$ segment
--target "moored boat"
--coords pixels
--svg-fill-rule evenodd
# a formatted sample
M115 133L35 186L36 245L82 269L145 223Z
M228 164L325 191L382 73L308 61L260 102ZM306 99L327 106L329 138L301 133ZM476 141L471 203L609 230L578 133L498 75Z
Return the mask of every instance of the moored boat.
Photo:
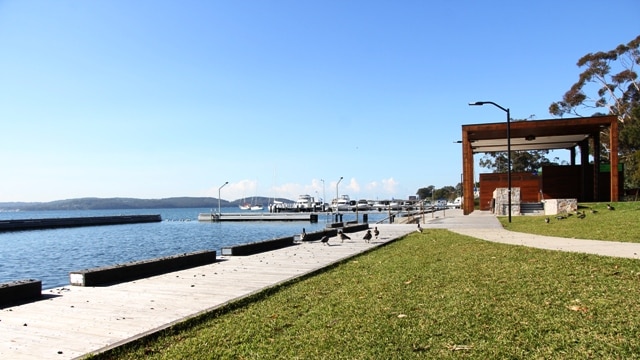
M370 210L370 206L367 200L365 199L361 199L357 201L355 206L358 211L366 211Z
M341 195L338 199L333 199L330 206L330 210L335 212L336 211L348 211L349 209L350 203L350 199L348 195Z
M315 203L314 198L309 195L304 194L306 195L300 195L294 204L294 208L301 210L310 209L314 209Z

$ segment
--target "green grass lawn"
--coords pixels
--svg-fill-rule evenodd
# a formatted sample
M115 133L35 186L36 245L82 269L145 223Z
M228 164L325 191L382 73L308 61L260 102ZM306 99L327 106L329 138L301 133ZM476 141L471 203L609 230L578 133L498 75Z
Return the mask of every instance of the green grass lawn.
M608 210L605 203L592 203L580 204L578 211L584 211L586 216L582 220L574 214L560 221L554 216L548 216L550 220L548 224L544 222L545 216L512 216L512 224L508 223L508 217L498 217L505 229L521 232L543 235L583 239L603 240L627 242L640 242L640 202L621 202L613 204L615 211Z
M492 359L539 359L640 358L640 262L636 260L543 250L483 241L442 230L427 230L421 234L413 233L400 240L350 260L314 276L258 294L254 299L187 322L159 334L97 357L101 359L375 359L447 358Z

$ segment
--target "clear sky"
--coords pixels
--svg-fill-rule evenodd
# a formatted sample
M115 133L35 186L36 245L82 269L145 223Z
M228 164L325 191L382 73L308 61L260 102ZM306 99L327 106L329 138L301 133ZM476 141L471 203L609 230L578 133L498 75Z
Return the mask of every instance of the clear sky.
M461 125L505 121L506 113L492 106L468 107L470 101L492 101L509 108L513 119L548 119L548 105L560 98L578 78L577 60L587 53L610 50L640 34L640 3L636 0L591 1L479 1L301 0L182 1L140 0L50 1L0 0L0 201L48 201L82 197L130 197L151 199L184 196L218 196L219 187L227 181L220 198L230 200L257 195L295 199L301 194L333 199L340 176L339 193L358 199L406 198L422 187L457 185L462 173Z

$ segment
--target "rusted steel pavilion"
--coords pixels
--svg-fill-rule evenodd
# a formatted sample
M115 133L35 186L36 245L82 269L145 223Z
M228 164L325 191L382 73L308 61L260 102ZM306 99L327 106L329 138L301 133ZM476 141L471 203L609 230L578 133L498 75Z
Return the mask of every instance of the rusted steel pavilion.
M609 129L610 177L610 201L615 202L619 200L618 143L618 121L616 116L599 116L595 117L560 119L552 119L532 121L510 121L510 145L511 151L529 150L547 150L566 149L571 151L571 164L575 166L576 148L580 146L581 166L589 165L589 145L593 146L594 161L593 182L593 199L599 199L598 188L599 167L601 163L600 154L601 147L600 134L603 130ZM463 180L463 211L466 216L474 211L474 153L507 152L507 122L462 126Z

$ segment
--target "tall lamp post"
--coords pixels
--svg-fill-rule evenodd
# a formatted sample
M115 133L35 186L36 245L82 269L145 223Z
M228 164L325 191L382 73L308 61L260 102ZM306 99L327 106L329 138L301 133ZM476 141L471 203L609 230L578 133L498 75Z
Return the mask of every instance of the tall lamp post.
M322 211L325 212L325 203L326 199L325 186L325 182L322 178L321 180L323 184L323 194L322 207Z
M343 179L341 176L336 185L336 210L337 214L339 212L338 205L339 194L338 187L340 183Z
M223 184L223 185L219 187L218 192L218 214L219 218L221 214L220 197L220 194L221 190L224 186L228 184L228 181Z
M511 223L512 202L511 197L512 186L511 177L511 149L510 126L510 110L499 105L494 102L488 101L477 101L479 102L469 103L469 106L481 106L485 104L489 104L493 105L506 112L507 118L507 144L508 178L508 222Z

